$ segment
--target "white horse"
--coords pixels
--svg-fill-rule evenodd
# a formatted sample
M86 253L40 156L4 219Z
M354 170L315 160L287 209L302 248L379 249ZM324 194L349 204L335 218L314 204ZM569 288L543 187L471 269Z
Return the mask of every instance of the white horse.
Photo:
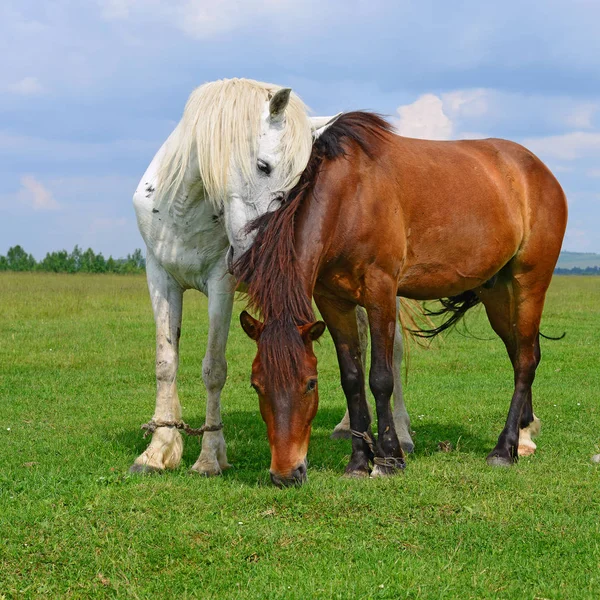
M203 378L207 391L206 418L201 453L191 470L206 475L216 475L229 466L221 421L220 396L228 373L225 352L236 285L227 268L227 249L249 244L244 226L254 218L279 206L284 193L294 186L309 160L313 135L318 135L332 118L310 118L302 101L288 88L242 79L231 79L205 84L193 91L186 105L182 119L155 156L135 191L133 200L139 228L147 248L147 277L156 325L156 372L157 390L154 417L147 427L153 435L150 444L131 466L132 473L178 467L184 447L179 429L183 427L181 408L176 387L183 294L186 289L197 289L208 296L209 327L207 351L203 361ZM397 335L395 353L397 379L395 383L395 410L398 431L406 450L412 448L408 415L404 406L400 378L400 362L402 358L402 337ZM333 434L349 435L349 422L346 415Z

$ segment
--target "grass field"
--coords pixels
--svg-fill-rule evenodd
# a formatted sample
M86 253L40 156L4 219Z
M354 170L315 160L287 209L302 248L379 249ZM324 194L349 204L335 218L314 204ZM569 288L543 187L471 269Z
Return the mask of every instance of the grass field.
M331 441L328 436L345 409L332 342L327 335L319 348L321 405L315 421L309 456L309 483L300 489L277 490L268 483L269 449L249 375L254 349L234 319L228 352L229 376L224 392L224 423L230 461L236 465L221 478L205 479L186 473L200 451L196 440L186 440L183 463L177 471L151 477L127 476L128 467L145 446L139 427L152 416L154 401L154 326L143 276L56 276L36 274L2 274L0 284L0 598L456 598L559 599L600 598L600 466L589 462L600 441L600 278L556 277L550 291L542 327L549 336L568 331L564 341L542 341L543 358L534 387L534 407L543 424L536 455L507 470L491 470L484 461L504 423L512 388L512 373L503 347L478 309L466 319L477 340L454 332L428 350L413 348L405 391L417 445L404 474L388 480L346 480L341 477L350 452L349 441ZM197 427L203 422L204 398L201 368L207 329L206 300L199 293L186 293L179 386L186 421ZM437 451L437 443L449 439L456 449L448 454Z

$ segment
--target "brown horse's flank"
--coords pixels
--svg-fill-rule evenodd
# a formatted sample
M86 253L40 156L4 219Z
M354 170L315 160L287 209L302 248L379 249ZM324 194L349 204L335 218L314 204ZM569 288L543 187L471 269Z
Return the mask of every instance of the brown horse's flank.
M369 423L355 314L356 304L366 307L372 340L369 385L377 403L378 429L374 473L389 474L401 465L402 455L391 416L390 397L393 390L392 355L397 295L420 300L445 298L440 313L450 316L439 328L423 333L433 335L452 325L468 308L483 302L491 326L504 343L514 370L515 387L506 423L487 462L506 466L517 460L520 431L527 430L526 440L531 450L530 429L535 424L530 391L540 358L539 327L545 297L564 235L567 216L566 198L558 182L538 158L521 146L502 140L444 142L410 139L394 135L389 124L375 114L357 112L341 115L315 142L309 164L282 207L250 224L257 233L253 247L234 265L237 277L249 284L250 303L264 318L253 371L268 381L270 388L261 395L261 403L276 412L283 401L294 427L284 426L287 446L298 445L297 460L303 460L316 403L312 401L302 422L304 384L317 368L310 337L300 331L314 320L311 301L313 295L335 343L352 429L357 432L347 473L360 476L369 473L368 461L374 457L364 437L369 435ZM271 420L270 440L279 441L282 418Z

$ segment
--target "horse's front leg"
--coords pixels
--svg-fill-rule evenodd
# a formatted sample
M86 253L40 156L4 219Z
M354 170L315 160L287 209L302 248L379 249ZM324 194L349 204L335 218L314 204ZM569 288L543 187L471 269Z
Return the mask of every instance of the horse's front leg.
M209 307L209 331L207 349L203 362L203 378L207 392L206 417L206 426L217 426L221 424L221 406L220 399L227 375L227 365L225 353L232 312L234 293L234 282L232 277L217 269L219 271L209 282L207 287ZM222 429L217 431L205 432L202 441L202 449L199 457L191 469L196 472L207 476L218 475L225 469L231 466L228 462L224 435Z
M369 385L375 399L378 419L378 438L371 477L385 476L393 474L405 466L404 457L397 434L390 402L394 387L394 374L393 357L397 318L396 312L395 283L381 271L375 271L366 277L366 304L371 336L371 365L369 375Z
M394 366L393 374L394 378L394 405L393 416L396 429L401 446L404 452L411 453L414 449L414 444L411 437L410 419L404 403L402 380L402 364L404 348L402 334L399 321L397 321L395 333L393 358ZM358 332L360 341L364 373L367 369L366 360L369 340L367 312L361 307L357 307L356 311ZM350 439L351 435L349 414L347 409L346 413L331 435L332 439ZM399 299L397 299L397 317L400 309ZM372 418L371 407L369 403L369 414Z
M341 301L334 302L327 298L314 294L315 301L327 325L335 345L340 369L341 383L347 401L352 441L352 454L345 472L348 477L368 477L370 472L369 461L373 456L373 439L371 433L371 419L366 399L363 366L355 306Z
M148 284L156 325L156 382L157 386L156 405L153 420L155 424L176 422L181 420L181 408L177 393L176 380L179 358L179 342L182 312L183 289L175 280L158 262L152 253L148 250L146 267ZM182 457L183 445L179 431L174 426L158 426L154 432L149 446L135 461L129 472L139 472L160 471L166 468L177 468Z

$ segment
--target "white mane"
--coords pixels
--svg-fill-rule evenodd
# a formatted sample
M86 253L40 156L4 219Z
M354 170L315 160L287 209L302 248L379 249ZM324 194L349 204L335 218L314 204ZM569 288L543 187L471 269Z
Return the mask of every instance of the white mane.
M192 92L185 107L182 119L169 138L159 167L156 188L157 194L171 202L182 184L191 159L197 157L200 176L208 200L217 206L226 199L228 173L231 159L240 168L245 180L251 185L256 176L256 151L260 126L260 119L268 100L281 86L244 79L226 79L204 84ZM281 143L282 162L281 167L286 175L285 184L281 191L287 191L294 186L309 160L312 144L310 125L307 115L307 109L299 97L292 93L285 114L284 128Z

